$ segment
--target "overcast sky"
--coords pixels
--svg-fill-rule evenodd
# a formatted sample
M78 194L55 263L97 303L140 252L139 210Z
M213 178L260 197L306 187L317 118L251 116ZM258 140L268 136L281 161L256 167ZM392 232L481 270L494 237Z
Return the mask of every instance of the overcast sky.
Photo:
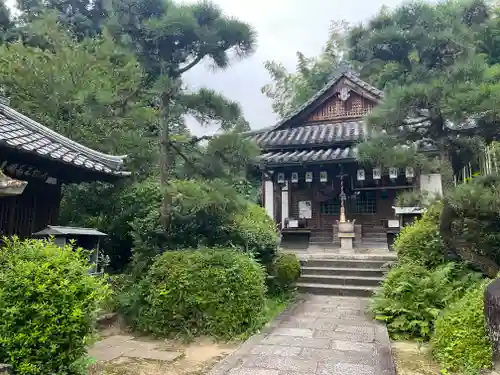
M243 109L245 117L253 129L271 126L276 122L276 117L273 113L270 100L261 93L261 87L271 81L264 67L264 61L274 60L283 64L290 70L294 70L296 62L296 51L301 51L307 56L317 56L326 41L331 20L347 20L350 24L364 21L375 15L382 5L393 7L403 2L403 0L361 0L356 1L340 0L257 0L250 1L240 0L214 0L226 13L252 25L258 33L258 46L255 54L246 60L234 62L226 71L215 72L201 65L189 72L185 77L185 82L193 89L205 86L223 93L226 97L239 102ZM194 124L190 124L195 133L212 133L214 129L202 129ZM7 0L7 4L13 5L16 0ZM195 0L180 0L185 2Z

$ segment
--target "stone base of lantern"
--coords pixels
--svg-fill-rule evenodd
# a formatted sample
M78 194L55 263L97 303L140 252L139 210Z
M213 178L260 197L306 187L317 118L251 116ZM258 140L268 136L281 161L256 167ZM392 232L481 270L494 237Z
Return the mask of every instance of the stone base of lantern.
M353 247L353 243L355 236L355 232L349 233L343 232L345 233L340 233L338 234L340 241L340 249L343 250L353 250L354 246Z

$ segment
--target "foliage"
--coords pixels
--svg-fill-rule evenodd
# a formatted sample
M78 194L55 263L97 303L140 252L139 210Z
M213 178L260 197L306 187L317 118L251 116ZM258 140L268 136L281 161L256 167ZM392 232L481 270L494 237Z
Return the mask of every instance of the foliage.
M277 249L279 237L274 223L262 208L243 199L233 187L220 180L209 181L203 180L177 180L171 182L167 188L169 194L172 198L172 205L169 214L169 229L166 233L162 229L159 210L161 193L158 183L150 181L139 184L135 192L141 194L141 185L145 185L151 199L145 202L144 206L135 213L135 218L130 222L134 246L133 251L133 269L140 274L149 265L153 258L165 249L173 250L188 247L195 248L199 246L233 246L255 255L257 259L266 264L270 263Z
M256 328L264 309L266 289L264 269L254 259L232 249L210 248L201 248L197 250L168 251L161 255L149 270L143 280L133 286L133 290L124 296L123 308L130 321L138 330L161 336L167 336L171 334L183 334L188 336L205 334L220 337L230 338Z
M327 84L328 80L332 77L342 58L342 55L345 50L345 41L344 36L348 26L345 22L332 22L329 33L328 40L319 57L315 58L308 58L302 52L297 52L297 65L296 72L290 73L286 69L282 64L274 61L266 61L265 67L269 73L273 82L264 86L261 91L273 101L273 110L282 118L302 105Z
M454 253L464 261L469 261L487 275L494 278L500 269L500 213L500 193L499 189L500 183L499 177L494 175L473 178L470 182L461 184L446 196L445 207L441 216L441 224L440 231L448 251Z
M74 249L69 245L61 248L49 241L15 239L4 239L4 245L0 250L0 362L13 364L17 374L31 375L52 373L63 374L79 374L79 365L86 356L86 348L92 333L99 307L109 293L103 279L94 277L89 274L88 254L84 253L82 249Z
M79 43L73 40L57 22L53 14L49 13L45 17L25 26L51 43L51 50L33 47L17 42L0 46L0 81L11 101L12 106L28 116L73 140L107 153L116 154L126 154L130 156L127 168L135 172L147 172L155 164L156 152L152 147L153 140L148 132L149 125L156 118L156 111L148 105L151 95L144 91L137 91L144 73L133 54L116 46L109 35L105 34L99 39L87 39Z
M256 204L248 203L244 209L234 214L232 220L225 229L230 234L229 239L230 243L241 247L252 254L265 265L269 265L273 260L277 250L279 242L279 234L275 222L269 216L265 210Z
M478 53L479 30L489 26L489 21L493 16L492 8L483 0L471 1L427 3L417 1L403 4L392 10L383 9L365 25L360 25L352 29L349 36L349 57L357 63L363 77L386 92L384 99L368 117L369 124L377 130L384 130L393 143L427 148L432 147L443 157L450 156L455 170L471 161L482 139L488 139L498 132L497 109L491 100L498 100L500 76L499 66L488 66L488 56ZM397 163L400 158L400 150L389 147L377 152L392 163ZM414 154L414 149L409 149L409 154Z
M291 254L279 253L271 265L270 275L271 275L273 279L272 284L276 292L287 292L292 290L294 283L299 279L301 272L300 262L296 255Z
M413 223L404 227L396 239L394 247L398 255L399 262L411 262L422 266L428 269L432 269L444 263L445 261L445 255L444 248L439 231L439 218L440 206L436 205L431 207L423 214L422 218L418 219Z
M411 339L428 340L433 332L434 323L443 308L463 295L471 285L479 279L479 275L471 273L464 269L452 263L442 265L433 270L428 270L422 266L411 263L403 263L391 269L384 281L372 300L370 308L377 320L384 321L392 338L397 339Z
M417 207L424 208L428 203L428 193L424 191L416 190L410 191L405 191L397 195L396 200L396 205L399 207Z
M460 299L446 308L436 321L435 326L435 333L432 338L433 354L443 367L448 371L475 371L492 367L492 351L491 344L488 338L483 309L484 301L484 294L487 283L492 280L480 282Z

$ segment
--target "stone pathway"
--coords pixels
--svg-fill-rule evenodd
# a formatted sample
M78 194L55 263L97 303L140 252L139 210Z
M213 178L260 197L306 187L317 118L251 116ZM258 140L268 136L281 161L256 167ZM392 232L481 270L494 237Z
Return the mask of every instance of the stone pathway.
M313 374L328 375L396 375L390 347L390 342L385 326L372 321L365 313L368 300L359 298L306 295L297 303L275 319L265 331L252 337L235 352L210 371L208 375L309 375Z
M141 341L135 339L132 336L116 335L104 339L96 343L89 351L89 356L93 358L97 361L111 361L121 357L165 361L173 361L179 357L184 353L175 351L166 351L158 348L158 343Z

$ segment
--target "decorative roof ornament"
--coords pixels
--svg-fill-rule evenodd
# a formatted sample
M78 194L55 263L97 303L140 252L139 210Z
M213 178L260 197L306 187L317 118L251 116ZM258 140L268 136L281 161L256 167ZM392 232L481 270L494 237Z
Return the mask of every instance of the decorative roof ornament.
M341 87L339 91L339 98L343 101L345 102L350 96L350 89L348 87L344 86L345 87Z
M28 182L15 179L11 178L7 176L0 170L0 197L9 196L14 196L22 194Z

